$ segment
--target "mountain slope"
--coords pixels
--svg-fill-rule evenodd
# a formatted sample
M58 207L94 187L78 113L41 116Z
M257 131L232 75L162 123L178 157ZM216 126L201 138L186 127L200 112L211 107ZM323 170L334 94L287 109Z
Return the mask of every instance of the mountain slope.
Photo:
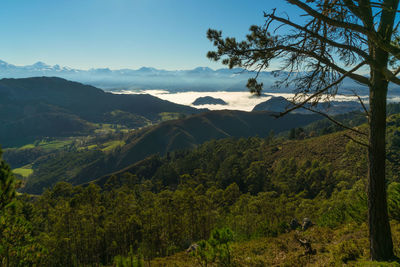
M197 113L201 111L187 106L175 104L149 95L127 95L107 93L95 87L65 80L60 78L37 77L39 78L13 79L4 79L0 80L0 133L0 143L5 146L21 143L20 136L22 131L26 139L33 139L48 136L65 136L78 134L86 134L92 127L89 123L108 123L115 120L115 115L124 116L118 122L134 128L146 125L151 121L157 121L161 112L173 112L187 114ZM55 133L56 127L64 125L64 129ZM60 121L55 124L55 118Z
M332 101L328 102L323 102L313 107L311 104L306 104L305 106L331 115L335 115L342 114L354 111L358 111L362 110L360 103L353 101ZM295 106L289 101L285 98L281 96L278 97L274 97L257 105L253 109L253 111L264 111L279 112L283 112ZM300 108L293 111L293 113L308 114L313 113L305 109Z
M156 153L164 154L168 151L192 147L196 145L212 139L218 139L230 137L243 137L256 136L265 137L272 131L277 133L308 124L316 120L320 119L320 116L312 115L305 116L294 114L277 119L267 112L257 112L229 111L226 110L222 111L213 111L197 115L181 120L168 121L151 128L136 138L121 150L118 167L123 167L148 155Z
M200 97L195 100L192 104L196 106L203 105L227 105L227 103L223 100L219 98L215 98L210 96L206 96L204 97Z
M158 154L163 155L171 151L194 148L197 145L213 139L219 139L231 137L244 137L257 136L264 137L270 134L271 131L277 133L308 124L321 118L320 116L312 115L303 115L291 114L282 118L277 119L271 116L271 113L265 112L258 112L226 111L213 111L192 116L188 118L181 120L168 121L145 130L138 134L132 135L128 140L127 144L119 150L113 159L109 159L105 162L111 163L108 171L114 171L122 169L153 154ZM88 174L95 174L92 179L106 174L99 172L99 166L96 164L83 171L70 181L76 184L87 182Z
M156 154L164 155L168 152L183 149L190 149L209 140L233 137L268 136L272 131L276 133L288 130L294 127L300 127L321 118L316 115L307 115L291 114L279 119L273 118L269 112L254 112L226 111L213 111L195 115L179 120L167 121L154 126L148 127L135 131L123 140L126 144L112 153L98 153L94 158L90 152L64 152L48 158L40 163L34 165L34 174L28 181L24 191L31 193L40 193L44 187L49 187L58 181L66 179L73 184L82 184L105 175L125 168L151 155ZM82 160L75 160L79 166L68 166L64 163L60 164L63 159L78 159ZM45 166L51 166L52 173ZM57 176L51 175L57 172ZM85 153L90 156L88 159Z
M346 153L346 145L350 140L344 135L348 132L343 131L317 137L301 140L292 140L282 141L276 144L271 144L263 148L259 147L258 149L263 154L256 160L262 160L266 166L272 167L278 162L282 160L298 159L302 161L310 161L323 159L333 165L335 169L346 170L354 170L355 163L354 162L355 158L349 159ZM148 179L153 176L165 161L161 157L154 156L135 163L116 172L103 176L95 181L98 185L103 186L112 175L121 180L127 172L136 175L141 179ZM201 145L199 150L203 151L202 157L207 158L208 145L216 150L215 144L209 142ZM191 173L198 169L205 170L201 163L193 162L188 172ZM190 153L196 154L190 151L189 156L183 156L190 159ZM226 139L217 142L223 143ZM363 148L359 148L361 152Z

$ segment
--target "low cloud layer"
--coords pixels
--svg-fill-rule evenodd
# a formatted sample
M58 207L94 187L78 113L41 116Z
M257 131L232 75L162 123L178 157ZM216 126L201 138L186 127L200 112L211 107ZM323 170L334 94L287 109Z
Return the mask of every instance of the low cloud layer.
M136 91L124 90L117 93L130 94L136 94L140 93L145 94L149 94L157 97L161 99L176 103L190 106L198 108L207 108L211 110L220 110L224 109L235 110L250 111L258 104L265 101L270 99L272 97L282 96L288 99L292 98L294 94L286 93L271 93L267 92L259 97L251 95L249 92L228 92L224 91L210 92L195 92L191 91L187 92L180 92L174 93L164 90L150 90ZM203 105L197 106L191 105L195 100L200 97L204 97L206 96L210 96L214 98L219 98L225 101L228 105ZM337 101L349 101L354 100L354 97L344 96L338 96L334 99Z

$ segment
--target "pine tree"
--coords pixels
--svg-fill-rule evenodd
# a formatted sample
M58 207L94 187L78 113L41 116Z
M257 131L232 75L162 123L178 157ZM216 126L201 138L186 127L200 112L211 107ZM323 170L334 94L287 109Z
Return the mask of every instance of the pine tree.
M303 16L301 21L293 20L285 13L281 14L275 8L269 13L264 12L265 22L264 26L251 26L246 40L237 42L235 38L222 38L222 32L210 29L207 35L217 49L208 53L209 58L216 61L220 60L231 68L240 67L256 71L255 77L248 80L247 86L252 93L260 94L264 84L257 82L258 73L270 66L275 60L281 67L277 75L281 75L277 85L294 87L295 96L292 100L295 105L281 114L281 116L297 108L311 109L322 100L329 100L337 94L340 84L346 79L352 79L357 83L369 88L369 110L363 103L362 98L358 98L368 118L369 126L368 133L337 123L341 126L353 132L358 138L348 137L368 148L368 215L371 259L376 260L388 260L393 258L393 245L387 209L386 178L385 174L386 154L385 141L387 92L390 84L400 85L400 78L397 77L400 72L400 34L398 30L399 0L287 0L286 2L299 10ZM369 71L368 78L359 72L363 68ZM315 110L313 111L332 119L328 115Z
M15 197L16 192L15 189L15 182L14 175L13 175L9 166L2 158L2 152L0 148L0 214L4 212L4 211L13 201Z

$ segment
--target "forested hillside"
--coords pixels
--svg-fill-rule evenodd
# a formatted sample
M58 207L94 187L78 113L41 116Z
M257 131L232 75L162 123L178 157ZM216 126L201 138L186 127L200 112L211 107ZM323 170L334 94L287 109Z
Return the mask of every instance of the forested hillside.
M365 244L367 208L365 190L367 164L364 148L348 138L358 138L318 115L290 114L278 119L268 112L214 111L191 115L178 112L163 111L146 118L126 110L121 106L96 118L81 106L80 101L48 92L41 96L41 90L51 90L41 84L37 86L38 94L30 95L28 91L18 97L25 112L15 107L15 116L27 114L25 103L37 102L37 97L45 99L33 109L37 114L13 123L22 129L15 136L21 140L29 132L40 134L48 122L47 135L55 124L47 119L53 117L55 121L66 128L66 132L54 131L54 137L42 137L21 147L6 149L4 156L11 164L19 180L17 186L22 193L4 212L0 225L3 229L0 254L4 263L13 264L55 266L101 265L138 266L145 263L163 266L225 265L230 266L264 266L286 264L300 266L308 264L323 265L334 262L340 265L369 258ZM394 243L400 244L399 208L400 194L400 144L399 139L400 125L399 104L390 104L388 108L388 174L390 211L394 232ZM334 116L348 126L364 131L366 119L360 111ZM305 217L314 225L309 229L302 231L291 224L295 218L301 222ZM133 131L127 129L137 127L136 121L151 124L164 118L168 120ZM298 240L309 242L314 250L304 251ZM191 244L196 244L195 252L183 253ZM83 85L73 83L67 86L78 91ZM104 92L88 86L101 99ZM9 89L7 95L9 102L15 92ZM52 82L64 84L64 80L56 79Z
M24 165L30 165L29 169L33 169L33 174L28 179L23 191L30 193L41 193L44 188L53 186L57 181L68 181L74 184L82 184L112 172L118 171L129 166L154 154L164 155L169 152L181 149L192 149L208 140L232 137L243 137L256 136L265 137L271 134L287 131L294 127L301 127L322 118L317 115L308 115L292 114L283 118L277 119L267 112L216 111L212 111L177 120L172 120L139 130L128 133L119 132L90 140L75 141L66 145L63 149L46 154L31 161L30 153L38 152L38 147L12 150L7 150L6 159L9 159L14 169ZM97 144L114 143L116 147L108 149ZM12 159L25 157L27 157L27 161L19 164Z
M335 115L347 113L354 111L360 111L362 108L358 102L354 101L331 101L329 102L321 102L316 105L308 104L304 105L307 109L312 108L317 111L327 113L325 114ZM260 111L283 112L291 108L292 108L296 105L289 101L285 98L280 96L278 97L273 97L270 99L257 105L253 109L253 111ZM293 113L307 114L311 114L312 112L304 108L300 108L293 111Z
M219 265L229 260L232 266L262 266L287 263L296 265L337 263L341 264L367 259L365 237L366 204L365 185L366 161L364 148L349 140L345 135L351 134L343 131L326 135L298 140L290 140L270 135L265 137L233 138L210 141L194 149L171 152L162 157L152 156L124 170L80 186L61 183L32 200L26 195L20 196L15 215L27 228L18 228L7 221L3 224L19 234L27 232L32 238L20 244L30 248L29 257L23 260L17 251L19 247L11 244L19 235L8 236L1 241L14 261L21 260L54 266L59 265L67 266L100 263L104 265L119 264L130 261L136 264L147 262L162 265L194 266L206 263ZM399 159L397 138L400 127L400 115L392 115L388 121L389 151L388 173L390 213L394 229L395 245L399 242L398 228L400 191L398 171ZM182 253L168 258L154 259L183 251L193 243L208 239L212 232L216 241L203 241L217 249L230 249L229 259L221 254L202 256L198 253ZM296 232L290 230L292 218L309 218L315 225L305 231ZM316 250L316 254L302 257L304 251L296 240L297 236L309 240ZM228 240L217 239L216 234L221 238L227 234Z
M389 0L181 1L60 1L43 0L39 1L2 1L0 57L10 62L0 60L0 267L197 267L288 267L343 266L400 267L400 101L400 62L400 0Z

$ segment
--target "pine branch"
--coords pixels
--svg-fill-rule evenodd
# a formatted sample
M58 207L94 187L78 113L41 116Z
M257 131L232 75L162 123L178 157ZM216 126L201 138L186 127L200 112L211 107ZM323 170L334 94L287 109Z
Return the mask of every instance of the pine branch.
M310 6L304 3L299 0L288 0L286 1L294 5L295 5L303 10L308 14L316 19L318 19L332 26L338 27L344 29L351 30L362 34L366 36L378 46L394 56L396 58L400 60L400 49L381 37L386 35L388 33L384 32L386 24L383 24L382 19L377 33L373 28L367 28L358 24L348 22L344 22L329 18L328 16L324 15L310 7ZM397 3L395 8L390 7L382 8L382 13L381 18L386 18L386 16L391 16L395 15L397 10L398 0L392 1Z
M369 59L370 57L366 52L359 48L354 46L349 45L336 42L328 38L322 36L317 33L295 23L287 19L280 17L276 16L273 11L273 13L269 14L270 15L265 14L265 16L267 16L272 19L283 23L308 34L313 37L321 41L337 48L344 49L357 53L357 54L366 59Z
M369 85L369 79L361 75L353 73L349 73L344 69L340 67L336 64L332 62L327 58L319 55L312 51L297 48L293 46L287 45L278 45L276 46L264 49L249 49L245 51L240 51L240 53L253 52L262 52L266 54L270 54L283 50L283 51L296 53L308 56L315 59L324 64L328 66L334 70L340 73L344 74L348 73L348 77L349 77L360 83L365 85Z
M358 94L355 93L355 95L358 99L365 113L368 118L369 121L370 114L361 98Z
M349 29L353 31L361 33L368 36L369 32L370 31L366 28L360 25L348 22L344 22L333 19L315 10L308 5L299 0L288 0L286 1L290 3L297 6L311 16L324 22L332 26L333 26L345 29Z
M305 106L303 106L303 108L310 111L318 114L321 115L337 125L343 128L351 131L355 133L360 135L367 136L367 134L356 129L345 125L342 123L332 118L332 117L325 113L320 111L309 108Z

